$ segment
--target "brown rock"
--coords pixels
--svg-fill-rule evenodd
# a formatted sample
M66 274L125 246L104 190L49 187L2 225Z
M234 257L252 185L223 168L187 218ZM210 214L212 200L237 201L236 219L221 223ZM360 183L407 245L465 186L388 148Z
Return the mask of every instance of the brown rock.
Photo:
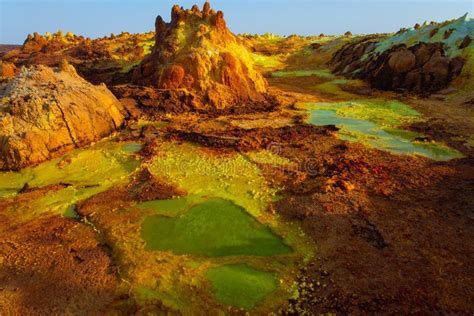
M469 46L472 41L472 40L467 34L458 48L463 49Z
M171 23L175 25L176 25L180 22L185 20L186 18L186 13L183 9L183 8L178 5L174 5L172 9L171 18Z
M211 8L210 3L207 1L206 1L203 6L203 11L202 9L203 14L207 15L205 16L209 15Z
M461 74L462 69L465 63L465 60L461 57L457 56L459 57L453 58L450 62L450 73L451 77L455 77Z
M140 108L139 110L137 102L135 99L131 98L121 98L120 101L122 105L127 112L130 118L136 119L140 117L141 113Z
M142 86L130 85L119 85L112 88L115 95L119 97L122 102L126 102L127 110L130 105L145 111L149 109L153 109L159 112L174 113L179 113L188 112L199 107L195 97L183 89L174 89L168 90Z
M185 76L185 71L183 67L179 65L170 65L169 67L165 68L165 69L161 77L161 86L166 89L175 89L182 88L183 81Z
M125 115L122 105L105 86L94 86L80 77L72 66L64 63L60 70L54 70L45 66L35 66L28 68L22 68L19 74L8 84L4 95L0 102L0 169L17 169L53 158L71 149L86 145L108 135L122 125Z
M423 66L430 58L432 53L429 48L426 44L422 43L415 51L414 53L416 57L416 63L418 67L421 66Z
M198 5L195 4L195 6L194 4L191 10L194 14L201 14L201 11Z
M404 73L410 70L415 66L416 62L416 58L414 54L408 50L403 50L397 51L392 54L391 55L389 59L388 63L391 69L396 73Z
M444 56L439 52L434 53L431 58L423 67L424 78L426 82L431 82L432 87L437 87L441 88L447 85L449 77L449 67L450 63L448 58Z
M384 90L408 90L423 94L431 93L447 87L452 79L461 73L465 61L461 58L450 59L444 55L444 43L419 43L408 48L404 45L397 45L380 54L371 54L365 59L360 58L367 52L371 52L371 38L348 44L336 52L331 62L336 73L359 78L367 80L373 87ZM364 50L359 49L362 45Z
M228 27L226 27L226 23L224 19L224 14L223 12L219 10L216 15L215 17L214 24L218 29L224 30Z
M453 32L455 30L453 29L448 29L450 30L446 30L443 36L443 37L445 40L449 38Z
M414 69L406 74L405 79L403 85L404 88L412 91L421 92L422 90L422 78L421 71L418 69Z
M159 15L158 15L155 22L155 40L158 41L159 41L163 33L166 29L166 25L161 16Z

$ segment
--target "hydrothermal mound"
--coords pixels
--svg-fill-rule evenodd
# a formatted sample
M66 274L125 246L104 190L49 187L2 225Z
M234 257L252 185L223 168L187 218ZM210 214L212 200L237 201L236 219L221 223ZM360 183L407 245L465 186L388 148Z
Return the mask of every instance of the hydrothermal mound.
M202 11L196 5L189 11L174 5L172 11L170 23L165 23L159 15L155 23L155 45L151 54L135 69L132 80L135 84L148 85L162 89L184 89L193 95L192 103L194 108L210 108L223 109L231 107L240 107L266 101L267 83L261 74L254 70L253 62L247 49L227 28L222 11L214 12L207 1Z

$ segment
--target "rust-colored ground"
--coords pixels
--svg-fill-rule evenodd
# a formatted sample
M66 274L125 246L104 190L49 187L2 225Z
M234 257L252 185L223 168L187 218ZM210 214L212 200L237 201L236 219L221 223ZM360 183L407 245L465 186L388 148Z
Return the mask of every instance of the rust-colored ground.
M9 218L12 214L6 214L2 212L0 219L0 310L3 315L36 315L93 314L101 311L114 310L114 304L126 298L126 292L122 291L116 268L112 261L107 249L98 239L92 227L71 219L52 215L19 224ZM36 195L45 193L40 190L22 194L21 199L34 199ZM5 209L10 203L20 203L17 201L2 202L1 209Z

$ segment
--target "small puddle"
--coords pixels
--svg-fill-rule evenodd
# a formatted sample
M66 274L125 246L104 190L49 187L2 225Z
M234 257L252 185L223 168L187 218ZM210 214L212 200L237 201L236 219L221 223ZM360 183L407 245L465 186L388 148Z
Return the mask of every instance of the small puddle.
M262 301L270 294L275 291L278 285L278 281L276 275L272 273L258 270L244 264L234 264L230 265L225 265L209 269L206 273L206 278L210 281L214 295L218 301L226 305L247 309L248 310L254 308L256 304Z
M314 125L335 125L340 128L339 138L350 141L359 141L376 148L398 154L411 154L423 156L431 159L443 161L461 157L463 155L441 143L416 141L417 138L422 138L423 135L413 132L397 129L395 126L404 122L419 119L418 113L408 108L402 107L396 102L387 102L387 106L378 108L372 102L366 107L352 108L352 102L341 102L337 103L312 103L304 105L310 114L308 122ZM356 117L345 116L351 114ZM360 106L359 102L356 106Z
M215 257L244 255L261 256L268 256L291 253L292 249L283 242L282 238L274 234L270 228L260 223L243 209L230 201L221 199L211 199L193 206L184 214L173 217L173 212L179 212L184 209L186 203L177 199L169 202L157 201L152 204L144 205L165 213L148 217L143 222L141 234L146 243L146 250L170 251L178 255L191 255ZM140 207L144 207L143 203Z
M64 217L79 220L80 218L80 217L76 210L76 205L74 204L67 207L67 208L63 214Z
M127 143L123 145L122 146L122 151L126 152L127 153L136 153L143 149L143 145L140 143Z

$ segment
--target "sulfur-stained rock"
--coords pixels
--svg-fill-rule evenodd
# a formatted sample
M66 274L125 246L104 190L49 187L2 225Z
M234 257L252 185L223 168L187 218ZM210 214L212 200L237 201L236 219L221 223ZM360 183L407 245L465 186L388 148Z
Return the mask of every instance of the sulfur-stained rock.
M171 90L184 89L193 96L193 104L199 109L217 109L224 110L235 107L251 107L256 104L267 102L267 83L261 74L254 69L252 60L246 46L227 28L222 10L215 13L210 7L210 3L206 2L201 12L196 5L190 10L185 10L178 6L173 6L170 23L165 23L161 17L157 17L155 25L156 31L156 43L153 50L134 71L132 81L136 85L148 86L163 90Z
M125 117L125 111L121 104L109 90L104 85L95 86L82 79L71 65L64 63L60 69L54 69L41 65L22 68L17 76L8 83L4 94L0 101L0 170L17 169L53 158L69 150L86 145L107 136L121 126Z

